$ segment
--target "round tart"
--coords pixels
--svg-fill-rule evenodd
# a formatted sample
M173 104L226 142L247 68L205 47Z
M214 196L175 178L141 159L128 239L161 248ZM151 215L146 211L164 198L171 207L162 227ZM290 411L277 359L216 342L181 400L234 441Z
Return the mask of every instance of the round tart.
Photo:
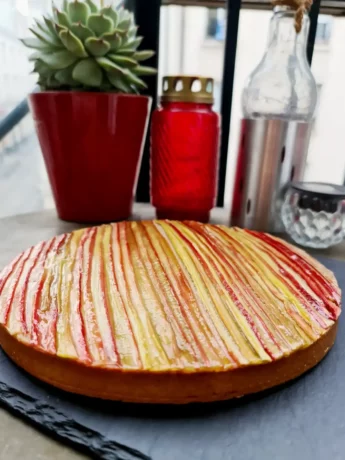
M297 377L318 363L333 345L340 311L340 291L332 273L302 251L272 236L251 231L193 222L161 221L125 222L81 230L59 236L30 248L15 259L0 275L0 344L8 355L21 367L34 376L64 390L89 396L123 401L161 403L180 403L221 400L261 391Z

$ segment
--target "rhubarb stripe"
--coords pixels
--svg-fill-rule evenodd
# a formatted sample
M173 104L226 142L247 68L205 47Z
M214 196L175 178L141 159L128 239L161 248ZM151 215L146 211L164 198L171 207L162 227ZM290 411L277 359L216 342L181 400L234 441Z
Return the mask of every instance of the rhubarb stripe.
M238 257L239 261L250 276L246 278L257 293L259 300L262 297L267 299L265 305L277 304L277 310L271 309L266 313L272 315L277 329L277 334L281 334L280 327L284 323L284 331L288 328L289 333L285 336L283 340L288 343L290 348L302 343L303 339L299 331L295 330L296 326L287 311L284 305L286 299L278 289L283 280L279 279L279 282L274 276L279 275L253 250L248 250L247 246L241 244L234 238L228 234L218 226L214 231L215 242L221 243L223 247L225 242L229 242L229 248L224 248L225 255L233 255L232 245L236 247L238 251L234 256ZM273 277L270 284L271 276Z
M195 311L185 300L190 298L189 288L185 282L177 264L175 264L175 257L167 243L160 233L156 225L150 225L150 223L143 223L145 230L150 237L150 242L153 248L162 268L162 273L165 273L168 284L177 303L175 315L181 313L180 320L183 325L186 334L191 345L193 346L199 363L201 362L208 363L206 348L205 346L206 340L204 333L198 326L197 321L194 315Z
M132 225L120 224L121 228L123 229L125 254L125 271L127 279L127 284L132 299L133 305L137 308L138 314L143 322L143 329L146 331L148 339L151 343L150 347L156 351L151 357L151 364L157 364L164 367L169 367L169 358L162 342L163 336L161 339L157 326L159 329L159 319L157 322L152 315L149 303L147 302L146 293L146 286L141 284L140 279L141 275L140 270L140 262L134 255L134 244L130 226ZM159 317L162 322L162 318L158 311L154 311ZM160 332L168 332L168 326L167 324L165 330Z
M218 334L214 335L212 333L212 328L215 326L210 323L210 319L198 294L194 279L195 271L192 274L187 266L188 261L186 258L186 252L177 232L170 226L169 222L162 222L156 223L162 235L165 235L166 241L170 247L174 256L174 262L179 268L181 272L179 280L187 294L183 294L188 300L188 307L194 317L196 329L202 331L203 339L202 339L207 351L208 361L211 363L223 358L222 353L219 357L219 351L220 339Z
M163 320L159 325L159 317L155 318L155 327L172 366L176 365L179 369L196 362L195 357L191 348L186 339L186 335L180 325L177 316L174 315L174 311L170 306L173 301L173 295L160 282L160 268L155 268L155 263L157 259L152 258L153 250L142 223L132 223L132 236L135 243L135 251L140 261L141 270L143 275L142 282L145 291L148 290L148 303L151 303L151 309L154 311L149 314L155 316L156 311L159 311ZM179 361L174 363L176 355Z
M201 357L205 357L205 353L200 346L195 333L188 320L188 316L184 306L180 299L180 297L175 288L177 281L175 274L169 271L170 275L169 277L165 270L163 260L163 250L161 246L156 248L157 238L153 238L154 232L156 232L152 226L146 229L146 224L142 222L142 229L146 238L146 241L150 248L147 254L153 271L154 269L157 282L155 288L157 295L168 310L167 315L172 321L176 323L176 327L178 331L177 341L180 335L182 339L182 345L180 345L184 352L187 350L191 360L197 365ZM170 301L164 300L170 297Z
M206 246L202 242L203 234L201 239L191 222L189 227L192 232L189 236L193 243L190 243L195 256L204 268L205 276L205 284L209 280L211 280L210 286L216 282L219 287L223 287L225 295L231 299L232 303L231 310L233 313L237 310L240 316L237 315L237 324L241 333L245 336L247 341L255 351L258 357L262 359L267 359L267 356L273 357L271 350L266 345L264 335L267 335L267 330L263 331L262 325L255 319L256 317L250 314L250 310L244 307L240 292L235 292L235 285L231 277L229 278L230 270L233 278L235 275L231 269L227 264L222 264L222 259L216 257L215 248L211 246L208 241ZM274 343L273 337L270 337L271 341ZM217 309L216 304L213 309Z
M324 306L327 313L327 317L332 316L330 318L334 320L336 313L335 311L330 311L327 307L327 299L321 291L317 289L315 291L315 285L310 277L306 277L303 271L299 270L298 264L292 264L285 258L281 258L279 253L277 259L273 262L278 266L283 267L279 262L280 261L287 267L295 272L310 288L313 292L315 296ZM285 276L289 281L288 285L299 299L301 300L306 310L311 314L321 327L327 327L323 319L318 316L319 311L317 304L314 299L312 303L303 301L303 293L306 293L310 300L309 294L304 289L300 282L299 282L284 269ZM250 237L252 244L256 246L260 252L266 254L271 257L272 249L269 250L266 244L264 245L255 238ZM312 307L317 311L313 311Z
M36 269L31 275L33 286L31 289L31 297L26 296L25 309L25 327L27 332L30 337L30 342L37 344L37 335L34 334L34 325L35 311L37 307L37 301L39 294L43 287L44 281L46 276L45 273L45 269L44 269L47 257L55 242L55 237L53 239L46 243L42 252L38 260L36 265ZM37 271L36 275L37 279L33 276ZM64 239L68 238L65 234ZM27 282L30 283L30 280Z
M237 263L236 257L224 257L224 250L220 252L219 248L213 241L207 233L199 228L198 224L191 223L190 226L197 234L195 237L195 242L200 252L209 246L213 249L209 254L210 265L214 267L219 278L226 290L234 300L235 308L239 308L244 317L253 319L249 323L256 335L263 349L272 357L281 355L281 350L280 345L273 333L274 325L271 323L272 319L265 312L260 305L260 301L258 301L258 296L246 287L250 282L240 264ZM244 302L248 305L248 309L244 309ZM242 302L238 299L243 299Z
M280 258L300 275L312 288L320 298L323 294L326 302L325 303L332 313L336 314L336 312L333 304L327 301L329 296L336 302L339 300L333 287L317 270L296 252L291 251L287 246L268 235L263 233L261 234L253 231L253 236L259 239L267 244L276 251L279 258ZM293 259L294 264L290 263Z
M12 308L12 304L17 286L20 280L25 264L28 260L33 252L34 248L30 248L30 249L26 251L20 261L16 266L11 281L10 279L9 293L7 293L5 297L6 299L4 304L1 309L1 322L6 326L10 315L10 312ZM13 307L16 311L17 306Z
M100 227L96 230L94 245L94 254L92 258L92 267L91 271L92 275L91 280L92 297L99 329L102 338L103 346L106 356L106 361L113 364L117 367L120 367L120 357L118 353L115 337L115 330L112 323L112 316L110 312L110 305L106 286L104 260L104 252L103 243L105 227Z
M107 356L104 343L101 334L96 311L97 307L93 294L92 281L94 274L92 274L92 267L95 256L95 244L97 229L93 227L88 234L88 238L83 243L83 256L81 282L81 313L85 329L85 341L87 344L88 351L93 361L98 362L107 362ZM98 293L95 294L98 298Z
M79 243L76 254L76 261L73 272L72 287L70 294L70 311L69 318L71 326L71 332L78 359L85 362L91 362L89 348L85 338L86 334L85 326L82 311L82 284L83 270L84 250L84 246L90 235L93 230L88 228L83 235Z

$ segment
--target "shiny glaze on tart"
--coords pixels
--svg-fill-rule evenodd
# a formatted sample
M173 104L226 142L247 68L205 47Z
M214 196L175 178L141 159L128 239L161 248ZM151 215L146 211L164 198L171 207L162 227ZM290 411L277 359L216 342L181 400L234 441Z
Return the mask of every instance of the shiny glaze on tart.
M171 372L185 373L230 371L249 366L273 362L312 345L331 329L340 315L340 291L332 273L303 252L272 236L236 228L190 222L164 221L126 222L81 230L59 236L30 248L15 259L0 275L0 324L15 340L40 352L74 361L90 367L125 371L158 373Z

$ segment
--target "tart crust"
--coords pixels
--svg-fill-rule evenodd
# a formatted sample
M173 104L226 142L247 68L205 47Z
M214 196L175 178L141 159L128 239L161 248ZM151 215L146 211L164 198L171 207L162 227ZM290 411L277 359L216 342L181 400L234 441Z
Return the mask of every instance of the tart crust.
M38 379L66 391L87 396L110 400L138 403L182 404L200 402L210 402L231 399L258 392L277 386L298 377L312 368L321 361L333 345L336 337L337 323L335 323L328 332L306 349L298 350L288 357L279 359L275 362L220 372L183 373L179 372L171 373L167 372L157 373L120 371L112 369L104 369L87 366L71 360L62 359L39 351L25 345L18 341L7 332L5 328L0 327L0 342L4 350L16 364Z

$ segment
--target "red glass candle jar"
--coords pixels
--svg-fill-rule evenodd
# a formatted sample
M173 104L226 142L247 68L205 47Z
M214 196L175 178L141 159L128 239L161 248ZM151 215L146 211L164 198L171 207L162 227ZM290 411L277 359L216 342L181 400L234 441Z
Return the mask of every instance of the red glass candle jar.
M160 105L153 114L151 130L151 202L156 209L157 218L162 218L182 220L196 220L207 223L216 198L220 125L220 116L212 111L213 99L213 79L194 77L164 77L163 82L163 94Z

